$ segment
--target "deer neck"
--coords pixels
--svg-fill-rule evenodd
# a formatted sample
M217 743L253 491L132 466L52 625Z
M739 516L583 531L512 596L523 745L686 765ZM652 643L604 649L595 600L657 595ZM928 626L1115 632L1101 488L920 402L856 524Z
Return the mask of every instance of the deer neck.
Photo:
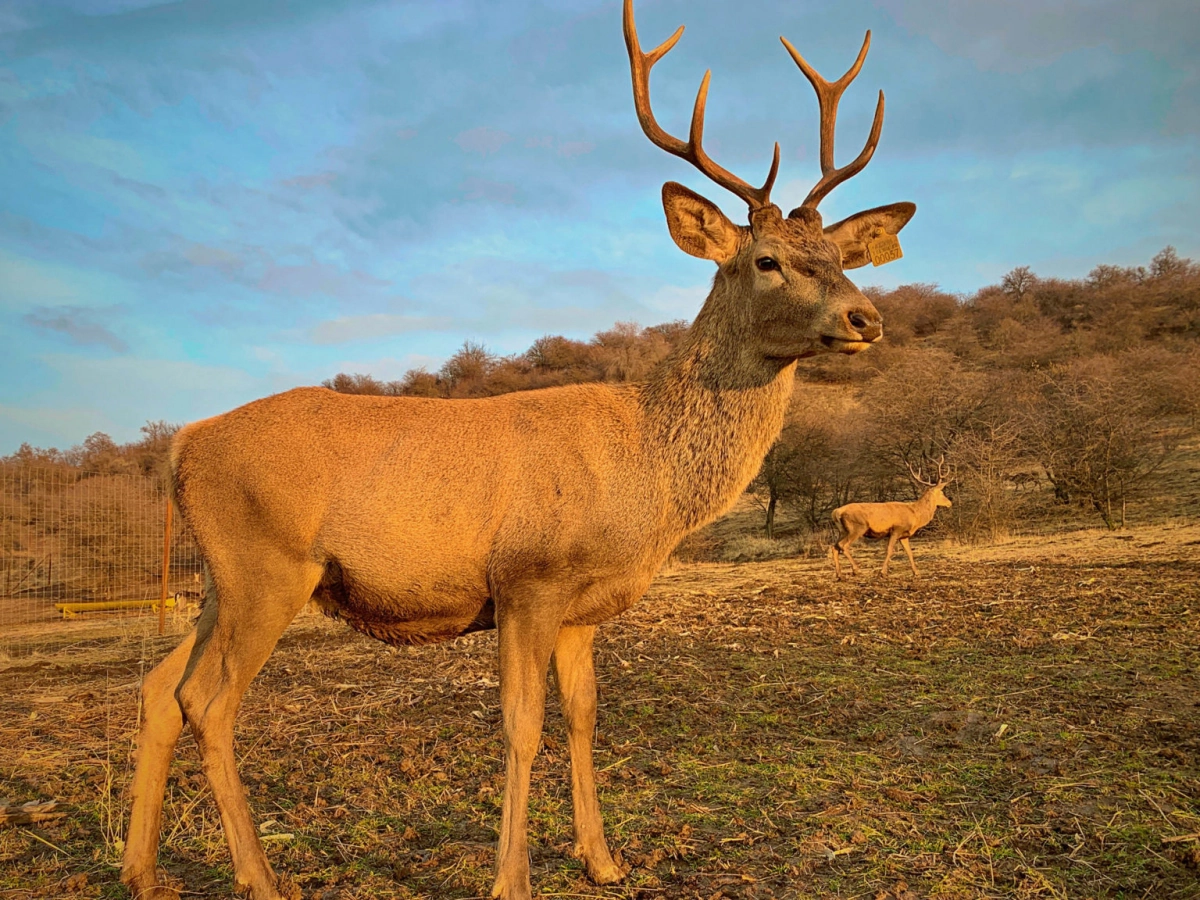
M645 439L649 455L657 461L670 489L670 526L689 532L726 513L758 472L765 455L780 433L794 384L795 361L757 358L746 350L750 343L749 301L724 285L719 274L713 293L679 346L652 372L640 395L646 426Z
M936 512L937 507L932 497L933 489L928 489L915 501L913 501L913 506L916 528L921 528L928 524L933 518Z

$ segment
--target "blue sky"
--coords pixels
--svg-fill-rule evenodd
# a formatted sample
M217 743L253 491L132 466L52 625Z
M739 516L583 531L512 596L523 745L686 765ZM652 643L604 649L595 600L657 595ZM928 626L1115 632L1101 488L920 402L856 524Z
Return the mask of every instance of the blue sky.
M337 0L0 0L0 454L21 444L70 446L95 430L129 441L147 419L191 421L266 394L349 370L394 379L414 365L435 368L468 337L502 353L518 352L545 332L584 337L621 319L648 324L695 315L713 268L676 250L662 220L658 191L663 180L682 180L745 221L745 206L645 140L635 121L617 0L370 2ZM885 268L855 270L859 285L929 282L967 293L1024 264L1044 275L1081 276L1098 263L1142 264L1166 244L1200 258L1200 14L1193 0L919 0L640 0L637 23L647 49L686 23L685 38L653 72L654 109L665 128L684 135L699 77L713 69L705 148L749 182L761 183L776 139L784 156L774 198L786 211L817 178L816 97L777 40L782 33L828 78L844 72L869 27L874 36L868 63L841 103L838 161L848 161L865 140L878 88L888 95L883 137L872 165L821 204L827 221L885 202L914 200L919 213L902 235L906 258Z

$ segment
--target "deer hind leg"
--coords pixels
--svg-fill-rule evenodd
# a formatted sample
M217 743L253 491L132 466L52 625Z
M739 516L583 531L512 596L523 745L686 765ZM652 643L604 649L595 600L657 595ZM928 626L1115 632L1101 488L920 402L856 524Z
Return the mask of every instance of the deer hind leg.
M901 543L908 556L914 577L919 575L915 564L908 537L904 538L901 538Z
M156 866L161 824L161 814L169 768L183 723L183 717L174 692L181 679L197 637L194 629L173 651L145 677L142 688L142 723L139 734L136 769L131 791L131 812L120 878L133 896L145 900L172 900L179 896L175 890L158 886Z
M543 724L549 662L556 643L562 611L557 597L539 596L535 588L523 597L496 597L496 618L498 635L500 692L505 748L505 784L497 858L497 870L491 897L506 900L532 900L527 837L529 787L532 764L540 743Z
M184 676L176 693L185 718L193 730L230 850L236 886L253 900L284 900L257 835L236 766L233 743L234 720L245 691L273 650L280 636L314 590L322 570L317 564L274 558L257 547L254 562L244 561L223 574L215 565L213 569L218 594L212 604L216 613L198 628L196 644Z
M589 876L597 885L619 881L626 874L614 860L604 838L602 819L596 793L593 758L593 743L597 712L596 687L593 652L594 626L564 627L559 632L553 655L562 707L568 730L574 814L575 855L584 861Z
M835 553L839 551L848 559L851 565L853 574L857 577L859 574L859 569L855 560L851 553L850 548L858 536L849 533L835 544ZM840 578L840 568L839 573Z
M831 556L835 571L835 581L840 581L841 577L841 569L839 557L839 550L842 543L849 534L838 511L835 511L832 516L839 538L831 546Z

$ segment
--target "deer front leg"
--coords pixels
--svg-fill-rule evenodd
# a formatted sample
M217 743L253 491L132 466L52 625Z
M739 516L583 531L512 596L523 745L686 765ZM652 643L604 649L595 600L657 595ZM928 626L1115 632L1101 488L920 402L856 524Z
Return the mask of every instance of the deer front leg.
M914 577L919 576L915 563L908 538L902 538L901 543L908 556Z
M886 576L888 573L890 560L893 554L895 544L897 540L897 534L894 532L889 535L888 543L882 570L882 574Z
M561 618L556 604L540 604L527 595L510 604L497 597L497 621L500 676L500 695L505 746L505 784L497 859L497 872L491 896L503 900L532 900L527 840L528 802L531 767L540 742L544 716L547 673Z
M626 874L614 860L606 844L596 791L593 758L593 743L597 711L593 646L595 626L563 627L559 632L554 651L554 660L563 713L567 725L571 767L574 815L575 855L584 861L589 876L597 885L619 881Z

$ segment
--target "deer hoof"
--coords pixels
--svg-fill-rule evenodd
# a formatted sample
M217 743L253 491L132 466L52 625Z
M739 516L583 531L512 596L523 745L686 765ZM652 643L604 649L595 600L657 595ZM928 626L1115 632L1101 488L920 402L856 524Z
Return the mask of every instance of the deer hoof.
M491 896L494 900L533 900L530 883L527 877L523 883L511 883L502 877L498 877L493 885Z
M585 865L589 878L594 884L601 885L616 883L622 880L629 870L621 865L605 850L602 858L592 859L584 858Z
M128 889L130 897L134 900L180 900L181 895L180 891L173 887L158 883L158 879L153 875L146 877L131 877L122 879Z
M234 895L249 898L249 900L302 900L302 893L300 888L287 874L277 876L272 875L265 881L256 886L249 884L235 884Z
M588 867L588 872L589 878L595 885L602 885L616 883L622 880L627 873L624 869L614 863L607 866L599 867Z

